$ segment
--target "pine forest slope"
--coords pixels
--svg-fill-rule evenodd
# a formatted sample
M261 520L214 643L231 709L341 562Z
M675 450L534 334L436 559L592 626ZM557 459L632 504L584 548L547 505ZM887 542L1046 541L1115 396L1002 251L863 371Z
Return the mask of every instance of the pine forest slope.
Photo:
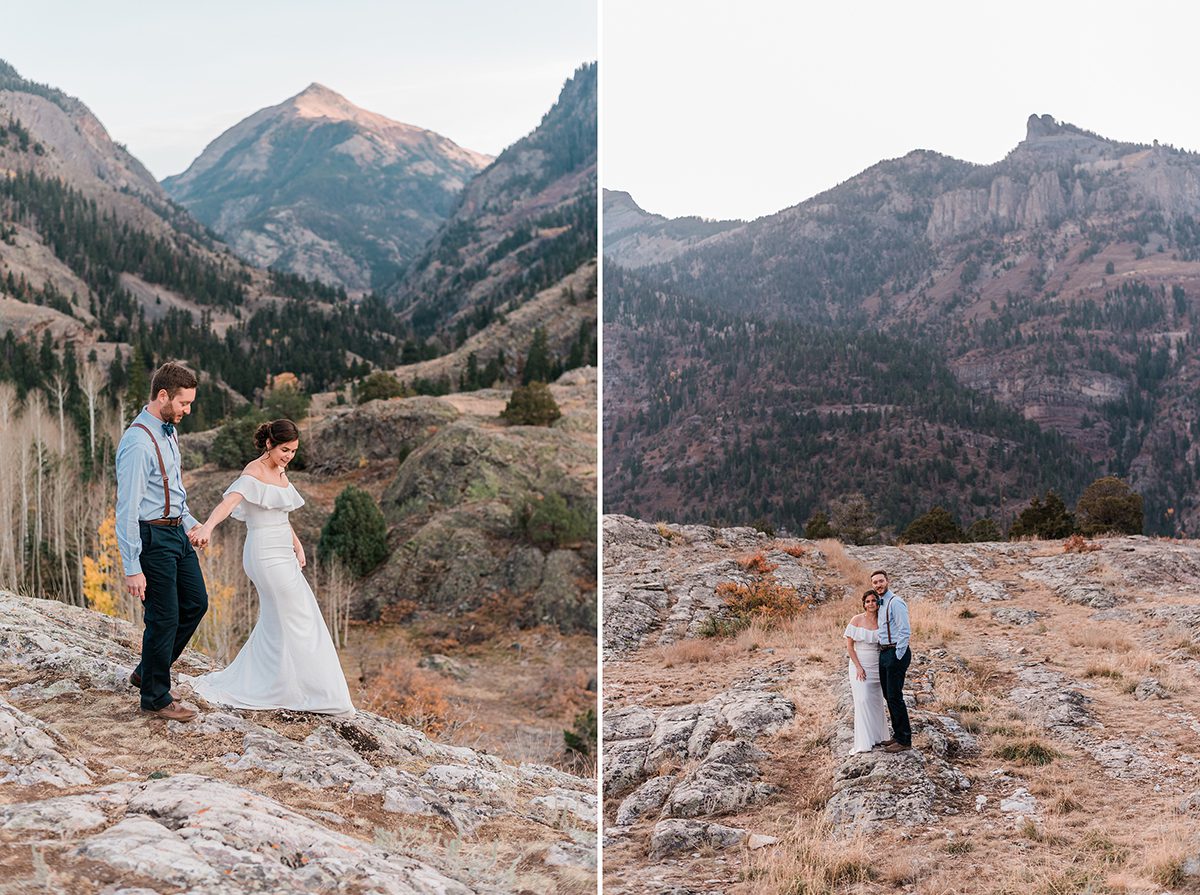
M850 347L865 332L885 332L938 359L969 394L992 399L1045 430L1063 437L1077 467L1127 477L1147 498L1147 530L1166 533L1191 531L1200 520L1193 487L1200 458L1200 407L1195 396L1200 362L1191 351L1200 323L1200 156L1168 147L1115 142L1046 116L1031 116L1025 140L995 165L976 166L923 150L876 165L833 189L777 214L716 232L684 247L672 242L655 255L652 242L616 255L616 264L639 268L639 283L765 324L797 319ZM975 465L916 493L918 508L946 501L962 510L984 492L986 513L1004 515L1013 508L976 486L991 470ZM1068 501L1077 496L1082 478L1063 477L1061 463L1025 473L1032 490L1066 487ZM611 368L609 396L621 407L631 401L620 385L657 375L646 367ZM895 464L942 446L927 441L902 450ZM661 232L663 223L642 220L628 234ZM663 424L665 440L677 440L680 417ZM629 333L642 327L637 316L619 320ZM619 356L622 329L606 344ZM844 438L836 440L837 450L859 451ZM809 506L839 496L831 487ZM759 503L766 491L754 490L745 499ZM615 467L633 459L617 450ZM886 521L902 526L909 518L892 515ZM736 417L737 404L723 408Z
M551 348L563 357L581 336L594 343L594 296L567 282L580 271L594 270L597 253L597 171L597 67L591 62L576 70L536 129L512 145L467 186L453 214L388 295L418 334L429 335L447 345L458 346L499 318L511 314L537 295L560 285L562 305L579 307L572 314L576 325L564 327Z

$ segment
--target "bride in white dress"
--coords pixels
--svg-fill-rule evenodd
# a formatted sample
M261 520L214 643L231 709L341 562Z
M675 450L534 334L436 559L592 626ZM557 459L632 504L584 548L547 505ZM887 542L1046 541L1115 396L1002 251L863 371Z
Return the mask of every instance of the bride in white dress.
M877 625L879 599L874 591L867 591L862 597L864 612L851 619L845 631L849 661L848 671L854 710L854 740L851 753L868 752L887 739L885 715L886 704L880 684L879 673L879 635Z
M254 439L263 456L251 462L225 492L223 500L204 523L189 535L207 543L215 527L229 515L247 525L243 559L244 569L259 594L259 615L252 633L232 662L224 669L198 677L191 682L196 693L208 702L246 709L288 709L343 715L355 712L337 653L314 595L302 572L307 560L302 546L289 523L288 514L305 503L284 472L298 449L298 429L287 419L260 425Z

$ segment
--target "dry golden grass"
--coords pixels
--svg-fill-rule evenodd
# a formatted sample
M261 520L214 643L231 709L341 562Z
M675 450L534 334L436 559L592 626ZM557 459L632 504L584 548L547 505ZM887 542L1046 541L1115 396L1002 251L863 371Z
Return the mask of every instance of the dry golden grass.
M655 661L665 668L672 668L677 666L721 661L728 657L735 648L730 642L711 638L684 639L656 649L651 661Z
M845 599L807 605L802 612L762 635L757 641L758 646L810 651L825 651L831 649L840 654L844 654L843 633L848 622L861 611L861 606L856 599ZM806 660L813 661L811 653Z
M669 541L672 541L682 536L681 532L671 528L665 522L657 522L655 527L660 536Z
M744 875L753 882L753 891L781 895L834 895L856 885L871 882L879 878L878 861L872 861L873 848L865 837L837 840L831 839L829 830L799 820L792 829L783 835L775 846L748 855Z
M1141 871L1144 876L1161 886L1169 888L1177 887L1185 881L1184 865L1189 855L1188 840L1181 837L1187 833L1180 827L1180 835L1168 837L1165 833L1154 839L1143 851L1141 866Z
M561 719L565 722L581 711L595 704L595 693L587 688L593 673L592 669L566 665L561 662L552 661L524 681L514 695L521 705L533 709L541 716Z
M914 640L929 646L943 646L958 635L962 629L963 623L955 609L951 605L925 600L913 601L910 607L910 620Z
M840 542L835 539L822 539L816 543L825 559L826 567L833 576L842 583L862 591L868 587L870 571L861 563L851 557Z
M1073 628L1068 634L1068 641L1071 646L1113 652L1127 653L1134 649L1134 644L1114 627L1099 625L1090 625Z
M1088 553L1100 550L1100 545L1090 542L1081 535L1075 534L1067 538L1064 542L1062 550L1065 553Z
M1093 663L1088 665L1083 674L1083 677L1088 679L1102 677L1118 680L1123 678L1122 672L1112 666Z

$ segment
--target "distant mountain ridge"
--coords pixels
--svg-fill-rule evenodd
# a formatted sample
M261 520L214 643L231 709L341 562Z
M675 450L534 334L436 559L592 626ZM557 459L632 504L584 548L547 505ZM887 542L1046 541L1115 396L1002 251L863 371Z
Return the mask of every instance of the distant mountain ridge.
M556 102L533 131L504 150L466 189L454 213L390 293L399 307L423 329L430 330L456 322L456 317L480 307L496 308L508 301L522 302L596 257L596 64L590 61L566 80Z
M582 337L595 346L597 229L597 65L593 62L580 66L566 81L556 101L535 129L502 152L495 161L468 184L451 216L387 295L414 330L449 346L460 346L473 335L539 297L558 289L561 297L541 313L557 322L548 334L552 352L564 358ZM581 274L588 284L580 289Z
M252 114L217 137L184 173L163 179L164 188L250 262L361 291L386 287L424 246L454 208L466 183L491 161L491 157L461 147L441 135L360 108L326 86L314 83L296 96Z
M148 368L167 357L184 359L201 371L203 387L191 423L203 429L264 388L270 375L284 370L296 373L305 389L316 392L399 359L404 333L395 313L379 300L352 301L338 289L292 275L269 273L242 260L164 191L137 160L113 140L83 102L56 89L24 79L10 66L0 63L0 309L0 379L16 383L20 397L32 388L48 389L61 365L91 357L105 374L107 402L142 400L126 396L137 362Z
M1113 141L1045 115L1032 115L1023 141L995 165L975 165L923 150L877 164L841 184L778 213L706 234L687 232L690 224L636 215L618 195L606 196L606 259L639 272L638 286L738 315L748 323L793 320L827 329L830 338L850 346L872 331L906 339L944 360L960 384L1013 410L1047 431L1061 434L1085 465L1128 478L1147 497L1147 530L1165 533L1194 532L1200 520L1194 485L1200 466L1200 410L1194 397L1200 362L1190 349L1200 330L1200 155L1166 146ZM634 431L679 444L684 407L641 426L633 386L639 376L660 377L631 358L629 368L606 374L606 395L615 402L617 420L629 425L629 450L614 448L610 494L619 501L625 487L679 490L633 459ZM1003 515L1031 496L978 488L965 467L937 487L918 489L922 503L948 502L963 516L989 509ZM612 353L622 356L621 332L635 339L645 323L631 303L625 311L614 306ZM838 497L829 482L796 500L808 511ZM764 438L771 429L735 404L721 409ZM1066 459L1059 458L1040 486L1062 482ZM743 497L778 507L762 483ZM617 484L633 463L642 485ZM834 447L861 453L844 435L833 438ZM937 453L940 445L927 443L916 454ZM618 222L610 241L609 208Z

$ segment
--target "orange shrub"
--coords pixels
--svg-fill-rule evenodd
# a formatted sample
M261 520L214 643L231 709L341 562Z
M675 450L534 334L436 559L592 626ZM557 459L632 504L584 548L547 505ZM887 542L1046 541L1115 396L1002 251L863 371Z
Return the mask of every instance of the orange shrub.
M1063 548L1063 553L1085 553L1098 551L1100 546L1087 540L1081 534L1073 534L1065 540Z
M770 563L762 552L758 552L740 557L736 560L738 564L743 570L756 574L766 575L778 568L778 564Z
M436 674L420 668L411 656L397 656L368 681L359 702L360 707L422 730L433 736L444 730L449 719L450 708L443 693L441 680Z
M701 630L702 636L730 636L748 627L754 622L760 622L764 627L769 628L795 616L807 605L795 589L768 579L752 581L749 585L732 582L723 582L716 587L716 594L723 599L726 609L722 616L712 615Z

